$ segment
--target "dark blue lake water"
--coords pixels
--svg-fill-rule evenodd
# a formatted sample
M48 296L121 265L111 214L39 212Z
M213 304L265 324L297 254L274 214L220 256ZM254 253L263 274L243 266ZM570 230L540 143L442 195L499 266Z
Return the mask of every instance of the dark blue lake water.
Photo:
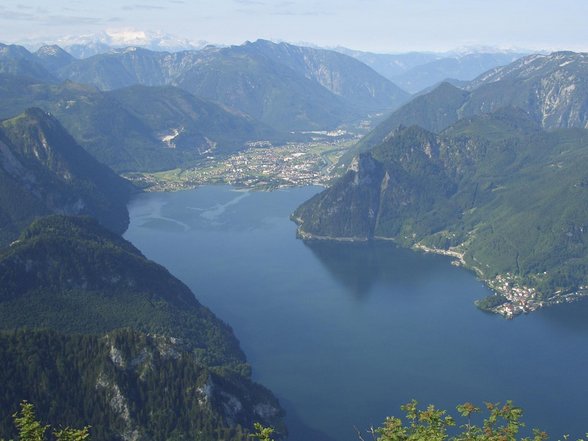
M232 326L254 370L254 378L272 390L287 409L291 441L335 440L346 441L356 440L354 425L362 430L380 424L387 415L400 415L399 406L412 398L452 409L461 402L505 401L510 398L525 409L527 425L547 430L556 439L566 432L579 436L588 430L588 302L583 302L545 310L510 321L478 311L472 303L489 292L469 271L452 266L446 257L416 253L385 243L363 244L318 243L309 245L295 238L295 225L288 219L292 211L319 189L310 187L267 192L245 192L222 186L211 186L183 192L142 194L130 204L131 224L125 236L150 258L165 266L191 288L199 300Z

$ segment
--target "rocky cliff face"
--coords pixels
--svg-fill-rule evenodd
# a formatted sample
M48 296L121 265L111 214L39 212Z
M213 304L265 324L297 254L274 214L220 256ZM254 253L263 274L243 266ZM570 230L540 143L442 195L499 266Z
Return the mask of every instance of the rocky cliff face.
M301 238L352 240L389 239L401 244L451 255L473 270L493 288L503 295L500 305L494 300L485 303L498 312L510 316L588 294L585 270L588 266L588 230L585 225L588 214L584 163L587 154L588 132L584 129L562 129L547 133L527 114L519 109L504 109L498 112L462 119L438 135L416 127L397 129L385 141L354 161L346 174L328 189L301 205L294 214Z
M92 425L92 439L103 440L217 439L244 441L256 421L276 427L284 435L283 412L277 400L268 390L252 381L250 368L231 329L197 301L190 290L161 266L149 261L130 243L86 217L49 216L36 221L10 246L0 252L0 382L4 385L0 405L4 409L16 409L21 400L26 399L36 404L44 421L75 426ZM10 411L0 417L0 432L11 434Z
M435 205L447 200L457 187L443 166L447 148L434 134L418 127L400 128L386 139L385 143L370 152L363 153L353 160L346 174L330 188L314 197L297 209L293 216L300 224L299 234L303 237L333 237L368 240L376 236L406 236L407 242L429 230L432 218L429 212Z
M484 112L492 112L504 106L515 106L525 110L546 129L578 127L588 128L588 54L568 52L557 52L549 55L534 55L524 58L504 67L495 69L479 77L468 85L467 89L473 91L470 100L460 111L464 116Z
M18 401L25 398L35 403L40 419L58 426L64 424L91 425L91 439L128 441L169 439L174 438L246 440L254 422L275 426L284 436L283 413L276 399L265 389L243 378L226 376L215 372L204 365L178 339L124 329L101 335L67 335L49 331L19 331L8 333L0 333L1 379L5 386L0 401L3 409L18 408ZM15 432L10 419L3 415L0 419L0 429L5 436ZM30 360L29 353L36 353L38 358Z
M53 213L76 215L84 214L94 216L104 225L115 231L122 233L128 225L128 212L126 206L132 190L131 184L118 176L105 166L99 163L79 146L55 118L38 109L29 109L23 114L15 118L0 123L0 180L2 184L0 194L0 243L5 243L16 238L20 229L32 221L35 216Z
M335 238L345 240L367 240L373 236L379 212L381 191L388 179L384 167L369 154L361 154L352 164L345 176L329 189L322 192L315 196L296 210L292 218L300 224L299 235L303 238Z
M363 63L355 59L334 51L292 45L285 43L278 44L263 40L259 40L246 46L248 48L270 58L276 62L284 64L308 78L316 82L334 94L342 98L350 104L365 111L389 110L397 107L409 99L409 94L404 91Z
M357 145L353 152L365 151L381 143L398 127L416 125L438 133L463 118L495 112L505 108L518 108L527 113L538 125L548 130L563 128L588 128L588 54L568 52L558 52L548 55L533 55L522 58L506 66L493 69L467 84L463 90L444 82L429 93L418 96L394 112L363 139Z

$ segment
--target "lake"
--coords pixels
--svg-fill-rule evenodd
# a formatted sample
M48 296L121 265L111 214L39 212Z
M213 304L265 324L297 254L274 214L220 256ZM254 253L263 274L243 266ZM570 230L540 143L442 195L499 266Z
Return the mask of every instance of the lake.
M415 397L421 404L433 403L453 411L456 405L470 400L481 407L484 401L503 402L509 398L525 409L526 424L546 430L556 439L566 432L578 437L588 430L588 302L551 308L509 321L477 310L472 302L490 293L469 271L453 266L447 257L417 253L385 243L356 244L342 243L306 243L295 238L296 225L289 220L290 212L320 189L308 187L266 192L239 191L227 186L207 186L183 192L141 194L130 203L131 224L125 236L148 257L163 265L192 289L199 300L232 326L253 368L255 379L274 391L287 411L291 441L356 441L355 426L362 431L381 424L387 415L400 415L399 406Z

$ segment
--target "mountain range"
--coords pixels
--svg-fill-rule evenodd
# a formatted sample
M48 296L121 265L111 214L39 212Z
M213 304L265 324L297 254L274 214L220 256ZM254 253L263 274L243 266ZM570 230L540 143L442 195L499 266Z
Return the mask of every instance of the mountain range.
M41 61L42 58L37 57L21 46L15 45L7 45L0 43L0 73L21 76L25 76L44 81L56 82L56 78L46 69ZM48 61L47 64L54 64ZM56 55L56 57L61 55Z
M482 50L463 50L458 52L438 53L416 52L396 54L382 54L350 50L345 48L336 48L335 50L358 59L405 90L413 94L424 90L441 82L449 80L470 81L491 69L509 64L529 54L529 52L519 51L501 51L487 47Z
M558 52L548 55L530 55L506 66L493 69L459 88L445 82L428 93L418 96L391 114L370 133L360 141L354 152L364 151L384 141L388 135L401 126L417 125L433 132L440 132L460 119L497 110L506 107L516 107L524 110L537 124L548 130L573 127L588 128L588 54L568 52Z
M252 381L251 370L231 328L200 303L183 283L119 236L128 224L127 203L134 187L113 172L162 169L185 165L203 156L230 153L247 146L248 141L293 139L283 132L332 127L401 105L410 96L360 62L335 52L261 41L238 46L172 53L126 48L79 60L54 45L42 47L34 54L18 46L0 46L0 141L0 284L0 408L16 410L22 398L36 403L40 419L54 425L93 426L95 440L221 439L248 440L255 421L276 427L279 439L286 435L280 403L268 390ZM451 256L482 279L497 293L478 302L478 307L510 317L588 294L588 172L587 55L564 52L526 57L505 67L493 69L460 88L445 82L398 108L350 152L348 171L330 187L300 206L293 215L303 239L382 240ZM8 411L0 417L2 436L14 434Z
M197 51L167 52L156 52L136 47L129 47L83 59L66 59L57 47L41 47L35 54L41 65L57 78L96 86L103 90L111 90L138 84L150 86L173 85L181 88L199 97L207 99L245 113L279 130L303 130L328 129L364 117L366 112L392 110L407 100L409 95L370 68L353 58L328 50L307 48L259 40L253 43L223 48L209 47ZM54 60L45 55L55 53Z
M335 51L291 45L286 43L277 44L266 40L259 40L255 42L244 45L261 56L266 56L275 62L283 64L306 78L318 83L337 96L342 98L355 108L363 112L386 111L407 100L409 95L366 65Z
M118 172L163 170L189 165L204 156L228 154L247 147L251 142L264 141L277 144L304 139L304 135L291 132L336 128L342 124L356 122L374 113L385 113L409 99L409 95L359 61L336 52L259 40L253 43L224 48L208 47L203 49L171 53L130 47L78 60L56 45L40 47L34 54L17 45L1 45L0 52L0 117L8 118L30 107L39 107L56 115L79 143L99 160Z

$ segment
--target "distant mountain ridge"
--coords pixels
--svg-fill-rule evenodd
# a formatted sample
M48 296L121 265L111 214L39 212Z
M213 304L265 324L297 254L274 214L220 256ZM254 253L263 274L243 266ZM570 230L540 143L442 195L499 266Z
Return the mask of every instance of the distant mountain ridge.
M326 50L306 48L260 40L253 43L223 48L208 47L201 50L170 53L150 51L142 48L128 47L92 57L60 64L52 62L52 74L63 80L68 79L76 82L95 85L105 91L138 84L153 86L158 85L175 85L196 95L244 112L276 128L284 130L302 130L332 128L360 117L368 111L391 110L407 100L409 95L365 65L350 57ZM46 69L51 66L46 58L42 60Z
M95 86L105 91L136 85L155 86L177 86L198 97L213 101L234 111L245 113L277 130L286 131L300 131L333 129L343 124L356 122L371 112L391 111L407 101L410 95L364 64L351 57L329 50L308 48L259 40L252 43L248 42L240 46L220 47L207 46L201 49L176 52L152 51L141 47L131 46L119 48L82 59L71 57L57 45L42 46L32 55L24 47L12 46L5 57L0 56L0 72L32 76L36 79L53 82L57 79ZM25 57L27 66L16 66Z
M355 106L364 111L387 110L396 105L407 100L408 94L363 63L359 63L351 57L345 56L335 51L298 46L286 43L277 44L266 40L259 40L246 45L253 50L258 51L276 61L284 64L308 78L314 80L333 93L347 100Z
M387 136L400 126L418 125L434 132L440 132L460 119L476 115L493 112L505 107L516 107L523 110L542 127L549 130L560 128L588 128L588 54L569 52L558 52L548 55L532 55L521 59L507 66L494 69L480 76L461 89L444 82L429 93L417 97L395 111L359 142L355 152L364 151L384 141Z
M40 59L21 46L15 45L7 45L0 43L0 74L7 74L30 77L39 80L50 82L54 82L57 80L44 66Z
M72 55L57 45L45 45L40 48L33 54L42 65L49 71L54 71L65 65L72 63L75 59Z
M205 41L193 41L160 31L150 31L135 29L118 29L116 30L108 30L93 34L67 36L58 39L53 43L60 46L77 58L87 58L101 53L105 53L117 48L133 46L140 47L154 51L158 51L175 52L189 50L198 50L210 44ZM45 44L36 43L37 47ZM28 42L28 46L31 46L33 42Z
M473 80L481 74L493 68L506 65L529 54L529 51L501 51L491 48L485 48L476 50L468 49L458 52L439 53L419 52L392 54L382 54L350 50L345 48L335 48L340 52L354 57L363 62L405 90L411 93L416 93L445 80L452 79L463 81Z
M481 74L489 70L498 66L502 66L507 65L526 55L525 53L475 53L456 57L442 58L420 66L415 67L400 75L395 76L391 80L398 84L406 90L413 93L418 92L436 83L449 79L453 79L463 81L473 80Z
M411 69L429 63L444 57L442 54L431 52L412 52L393 54L388 54L369 52L358 50L354 50L343 47L337 47L332 50L354 57L371 67L382 75L389 79L393 77L404 73Z

